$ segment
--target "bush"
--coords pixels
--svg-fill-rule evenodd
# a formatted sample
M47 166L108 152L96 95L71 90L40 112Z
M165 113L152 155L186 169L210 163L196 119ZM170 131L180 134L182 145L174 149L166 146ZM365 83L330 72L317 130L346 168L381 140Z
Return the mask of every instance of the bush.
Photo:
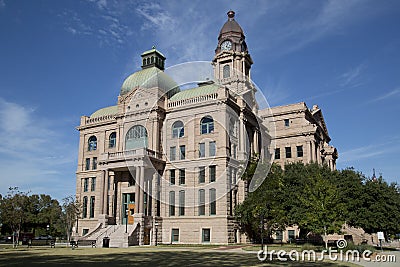
M374 246L369 245L365 244L355 245L354 243L350 242L348 242L347 246L345 248L341 249L339 249L345 252L349 250L357 250L360 254L364 252L366 250L370 250L368 251L374 252L376 250Z

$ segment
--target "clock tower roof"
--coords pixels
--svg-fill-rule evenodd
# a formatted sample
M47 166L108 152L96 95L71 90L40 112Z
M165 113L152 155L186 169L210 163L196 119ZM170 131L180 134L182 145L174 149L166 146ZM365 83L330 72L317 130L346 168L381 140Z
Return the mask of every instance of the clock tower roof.
M228 19L225 23L221 29L219 37L220 37L224 34L231 33L238 33L244 35L241 26L234 20L235 12L231 10L227 12L228 18Z

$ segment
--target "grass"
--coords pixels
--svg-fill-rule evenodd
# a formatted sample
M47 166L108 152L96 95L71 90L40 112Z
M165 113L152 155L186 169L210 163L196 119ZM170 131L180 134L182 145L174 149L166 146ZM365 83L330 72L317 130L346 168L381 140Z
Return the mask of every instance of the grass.
M281 262L277 261L269 262L260 262L257 258L255 253L241 253L218 250L211 247L184 247L166 246L164 247L132 247L124 249L122 248L78 248L73 250L70 248L51 248L43 247L31 248L21 247L16 249L6 248L0 248L0 266L34 266L78 266L80 267L93 266L99 267L108 266L262 266L321 266L325 267L348 266L356 266L354 265L338 264L330 262Z

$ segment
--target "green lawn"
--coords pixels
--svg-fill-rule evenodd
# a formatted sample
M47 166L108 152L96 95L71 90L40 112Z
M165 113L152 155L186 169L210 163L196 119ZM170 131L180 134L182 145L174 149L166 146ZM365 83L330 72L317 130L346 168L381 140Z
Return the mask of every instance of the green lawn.
M324 262L311 263L299 262L260 262L254 253L245 253L229 252L229 247L215 248L207 247L131 247L126 249L120 248L78 248L74 250L67 248L23 248L21 247L17 249L0 248L0 266L70 266L76 266L80 267L91 266L154 266L257 266L321 266L325 267L344 266L356 266Z

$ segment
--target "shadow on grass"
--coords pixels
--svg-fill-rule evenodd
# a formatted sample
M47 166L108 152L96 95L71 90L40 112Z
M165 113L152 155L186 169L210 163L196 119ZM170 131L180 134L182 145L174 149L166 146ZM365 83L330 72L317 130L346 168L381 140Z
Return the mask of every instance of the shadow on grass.
M304 262L281 262L277 261L269 262L260 262L257 258L256 254L208 252L186 251L161 251L149 252L131 251L127 250L125 254L120 251L117 253L110 251L110 253L92 253L89 255L78 253L71 255L63 255L62 251L54 255L48 255L45 251L41 252L21 251L0 252L0 266L44 266L48 267L53 266L76 266L80 267L93 266L99 267L106 266L200 266L252 266L256 265L269 266L321 266L326 267L341 266L333 263L323 262L310 263Z

